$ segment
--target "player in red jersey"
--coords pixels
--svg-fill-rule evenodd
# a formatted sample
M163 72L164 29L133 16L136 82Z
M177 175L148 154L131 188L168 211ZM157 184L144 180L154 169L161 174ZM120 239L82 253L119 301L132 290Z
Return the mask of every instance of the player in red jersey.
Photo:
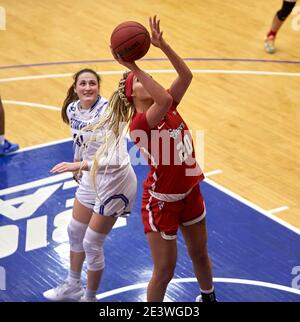
M154 46L160 48L168 58L176 70L178 76L167 91L149 75L140 69L135 62L126 62L115 56L116 61L131 70L123 75L118 88L110 98L107 118L101 121L112 125L113 132L118 135L121 122L129 124L131 138L140 149L150 164L150 170L144 184L142 208L143 223L152 254L154 265L153 273L147 289L147 300L151 302L163 301L168 284L173 277L177 258L177 252L176 235L178 228L182 231L200 288L202 301L212 302L216 301L212 277L212 269L207 247L207 234L205 220L205 207L199 186L204 176L196 161L192 139L186 124L177 111L177 105L181 100L190 84L193 76L190 70L184 62L163 39L160 29L160 21L155 17L149 19L152 34L151 41Z

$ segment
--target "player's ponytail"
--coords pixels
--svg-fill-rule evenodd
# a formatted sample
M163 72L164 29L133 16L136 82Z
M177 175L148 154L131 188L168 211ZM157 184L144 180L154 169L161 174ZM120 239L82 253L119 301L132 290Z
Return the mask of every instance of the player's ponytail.
M68 105L72 102L78 100L78 96L76 92L75 91L75 82L74 82L67 92L67 96L64 101L62 108L61 113L62 118L65 123L69 124L69 120L66 112Z

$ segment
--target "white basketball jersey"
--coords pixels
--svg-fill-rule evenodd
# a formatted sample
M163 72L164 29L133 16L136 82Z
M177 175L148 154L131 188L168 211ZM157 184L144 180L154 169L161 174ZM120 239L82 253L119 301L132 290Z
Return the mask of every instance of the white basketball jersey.
M99 96L94 104L89 109L85 109L81 108L79 100L73 102L68 105L66 112L67 116L69 120L70 128L74 143L74 149L75 147L74 156L74 160L82 160L83 144L88 142L90 140L91 132L81 131L84 127L89 125L94 124L102 117L105 111L109 100L100 96Z
M129 165L130 161L127 149L127 141L123 138L116 148L114 137L108 134L108 126L104 125L101 129L97 129L95 132L89 131L82 131L82 129L88 125L92 125L98 122L101 117L104 116L108 102L108 100L99 96L97 100L91 108L87 109L82 109L79 100L71 103L67 108L67 115L69 119L70 127L74 142L74 160L83 160L88 161L90 167L94 159L95 154L99 148L105 144L107 148L105 152L98 161L100 166L99 173L110 173L124 169ZM110 142L105 142L109 136Z

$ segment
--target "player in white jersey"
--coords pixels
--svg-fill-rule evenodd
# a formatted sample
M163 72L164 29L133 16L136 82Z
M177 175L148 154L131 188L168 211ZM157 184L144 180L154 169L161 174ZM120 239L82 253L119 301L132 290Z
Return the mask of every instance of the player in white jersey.
M52 173L72 172L76 180L80 183L76 193L71 221L68 226L68 231L70 246L70 267L68 279L62 284L43 293L44 297L53 301L67 301L71 300L96 301L96 294L104 268L104 259L103 246L106 236L110 232L118 217L128 216L132 210L136 189L136 177L129 161L126 143L120 145L120 149L116 150L110 145L109 155L101 160L100 164L93 164L94 154L104 142L105 134L105 126L94 133L85 129L92 126L105 114L107 100L99 96L100 78L94 70L84 69L74 75L74 83L70 88L62 110L62 119L70 125L75 147L74 156L74 162L62 162L53 167ZM81 277L82 267L85 257L87 261L87 287L85 291L82 286ZM95 172L94 180L91 179L90 171Z
M103 114L108 102L105 98L98 96L95 102L89 109L85 109L81 107L80 99L69 104L66 109L66 115L69 122L70 127L72 136L74 141L74 162L83 161L83 157L82 154L84 150L84 145L90 140L91 132L81 131L85 127L94 124ZM80 184L77 190L76 195L77 200L83 205L91 210L93 208L95 201L95 189L92 187L89 176L90 177L88 172L84 171L79 174L78 172L74 172L74 179ZM85 152L85 158L88 158Z

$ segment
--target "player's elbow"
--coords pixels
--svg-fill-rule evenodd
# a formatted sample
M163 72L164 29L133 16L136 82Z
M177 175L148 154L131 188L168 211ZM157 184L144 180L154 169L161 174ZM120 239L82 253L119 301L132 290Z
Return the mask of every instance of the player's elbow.
M187 86L189 86L192 81L193 77L193 73L189 70L185 77L185 81Z
M167 92L166 91L166 95L165 95L163 104L162 104L165 110L169 110L170 106L171 107L173 100L172 96Z
M187 70L179 79L178 84L180 84L180 86L184 89L188 88L191 83L192 79L193 79L193 75L191 71L189 70Z

